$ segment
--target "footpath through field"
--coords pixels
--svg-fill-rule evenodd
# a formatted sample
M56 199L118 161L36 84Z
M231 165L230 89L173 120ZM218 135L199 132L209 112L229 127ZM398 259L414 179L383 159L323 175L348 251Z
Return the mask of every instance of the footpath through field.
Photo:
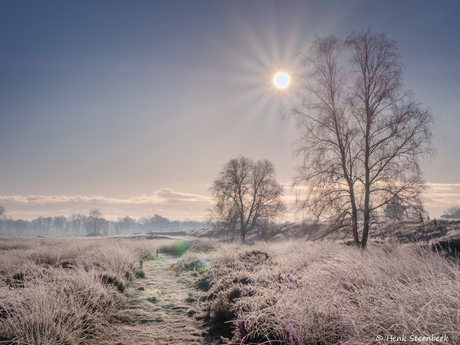
M178 260L174 257L166 254L163 259L146 261L142 267L146 278L139 278L135 281L129 309L124 311L126 315L126 321L119 325L117 334L118 344L128 345L159 344L189 344L194 345L202 343L202 331L198 322L193 317L186 315L191 305L187 302L188 296L188 288L170 267Z

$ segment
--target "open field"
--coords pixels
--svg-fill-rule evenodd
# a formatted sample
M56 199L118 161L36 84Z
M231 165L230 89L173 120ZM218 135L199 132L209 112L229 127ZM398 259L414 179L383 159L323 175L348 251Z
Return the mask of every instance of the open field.
M331 241L305 242L301 240L285 240L271 243L259 242L249 245L221 242L210 239L194 239L182 240L139 236L94 239L80 238L30 238L7 237L0 239L0 344L11 344L231 344L378 344L377 337L414 337L433 336L446 337L449 344L460 344L460 267L456 261L413 243L402 244L393 242L369 245L366 251Z

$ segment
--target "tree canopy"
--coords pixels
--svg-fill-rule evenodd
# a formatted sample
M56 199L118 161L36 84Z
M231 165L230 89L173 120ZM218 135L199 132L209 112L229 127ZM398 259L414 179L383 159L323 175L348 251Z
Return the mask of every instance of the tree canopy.
M243 244L248 233L254 229L261 226L263 221L279 216L284 212L285 208L284 204L282 200L283 190L282 186L276 181L274 165L267 160L260 160L255 162L251 159L242 156L238 158L230 160L222 169L217 178L213 183L210 191L215 200L215 205L211 213L211 220L216 227L225 230L234 230L240 232Z
M420 161L435 152L431 147L431 128L433 118L429 110L413 97L413 92L403 89L402 76L403 67L396 42L383 34L374 34L370 29L359 33L353 32L343 41L333 36L315 39L308 54L303 60L304 72L302 76L300 90L304 98L290 113L296 120L300 135L295 144L295 155L300 159L293 186L305 186L305 195L297 201L298 208L316 216L330 218L332 226L331 231L347 227L352 228L354 243L366 247L370 226L382 217L387 204L398 204L422 210L423 206L421 197L426 188L420 166ZM359 230L359 214L364 219Z

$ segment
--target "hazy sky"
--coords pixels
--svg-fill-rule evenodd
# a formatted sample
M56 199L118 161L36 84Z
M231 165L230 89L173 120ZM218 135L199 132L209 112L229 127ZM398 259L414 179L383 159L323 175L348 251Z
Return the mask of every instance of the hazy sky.
M297 137L294 124L281 121L281 110L295 102L295 89L276 90L271 81L275 73L282 70L295 75L298 71L298 53L305 53L315 34L323 37L332 34L344 39L351 30L360 31L369 28L397 40L405 67L404 78L406 88L413 90L417 98L431 108L436 119L433 144L438 150L438 157L424 167L426 180L433 186L426 200L431 215L437 216L447 207L460 203L460 36L459 4L455 1L247 1L0 1L0 203L11 217L29 219L40 216L86 213L96 206L109 218L126 215L137 218L157 213L172 219L203 219L210 204L208 187L224 163L241 154L255 159L267 158L275 164L279 181L289 185L294 173L290 143Z

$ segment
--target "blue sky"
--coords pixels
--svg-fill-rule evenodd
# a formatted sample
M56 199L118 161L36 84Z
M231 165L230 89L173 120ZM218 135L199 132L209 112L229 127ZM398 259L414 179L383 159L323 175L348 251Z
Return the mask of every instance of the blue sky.
M433 142L439 153L431 163L424 166L425 176L433 189L427 197L427 209L436 217L447 207L460 203L460 137L457 133L460 126L460 24L457 17L460 5L453 1L91 1L7 1L0 2L0 202L14 219L87 212L96 206L109 218L126 215L138 217L156 213L175 219L203 219L210 204L208 187L224 163L238 155L269 159L275 164L279 181L289 185L295 171L290 145L297 136L294 124L281 121L281 111L296 101L294 89L276 90L272 83L273 74L283 69L294 77L299 71L297 54L305 53L315 34L325 36L332 34L344 39L351 30L361 31L369 28L397 40L405 67L404 78L406 88L413 90L417 98L430 108L436 119Z

